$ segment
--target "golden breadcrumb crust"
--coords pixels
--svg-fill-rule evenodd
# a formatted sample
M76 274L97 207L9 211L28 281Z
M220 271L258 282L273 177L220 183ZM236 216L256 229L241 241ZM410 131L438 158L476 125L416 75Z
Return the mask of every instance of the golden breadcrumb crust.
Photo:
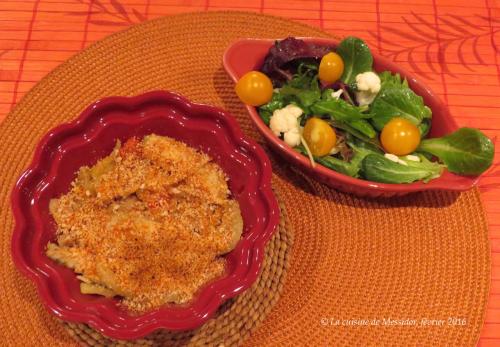
M224 274L225 262L222 255L233 249L241 236L243 225L238 203L230 198L226 178L219 166L212 162L208 156L180 142L167 137L148 135L140 141L135 138L130 139L121 147L119 141L111 154L90 167L81 167L69 193L50 201L50 211L58 226L56 243L50 243L47 248L47 255L71 268L80 275L82 292L111 296L123 296L123 302L131 311L143 312L168 303L183 303L189 301L202 285Z

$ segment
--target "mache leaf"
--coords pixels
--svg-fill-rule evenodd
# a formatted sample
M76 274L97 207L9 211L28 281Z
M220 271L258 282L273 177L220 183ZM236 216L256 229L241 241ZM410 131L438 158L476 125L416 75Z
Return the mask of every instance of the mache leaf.
M341 56L344 63L344 70L340 80L347 84L354 82L357 74L372 70L373 58L369 48L363 40L355 37L348 37L340 42L337 48L336 52Z
M352 177L358 177L361 167L362 162L366 156L373 153L378 153L371 149L366 147L362 145L356 145L352 142L347 143L355 153L349 162L341 160L335 157L329 155L322 157L315 158L315 161L323 165L336 171Z
M375 136L371 138L366 135L350 125L349 123L341 121L331 119L327 121L335 128L337 128L345 131L345 132L362 141L370 144L378 148L381 148L381 146L377 136Z
M360 167L361 166L347 162L332 156L327 156L323 157L319 157L314 160L322 165L329 168L333 170L352 177L357 177Z
M398 73L394 74L389 71L384 71L378 74L381 81L381 85L384 86L388 86L389 84L393 84L399 86L403 86L408 87L408 83L406 79L402 79L400 75Z
M310 113L309 108L317 101L321 98L321 91L313 87L309 89L302 89L293 87L289 85L286 85L281 88L280 93L284 96L293 97L299 105L306 113Z
M358 120L353 120L348 123L351 127L358 131L369 138L369 139L373 139L376 137L377 133L370 123L367 120L363 119L356 119Z
M309 107L321 98L321 90L319 85L318 78L314 70L303 64L300 65L298 73L294 75L293 79L280 88L279 93L283 96L296 101L303 110L307 113L309 113Z
M382 82L381 89L371 106L370 112L373 116L372 123L377 130L382 130L386 123L395 117L402 117L417 126L421 124L424 119L430 119L432 116L432 112L429 107L425 106L422 97L416 94L408 87L406 80L402 81L399 75L392 75L387 72L380 74Z
M403 165L395 162L387 158L380 154L369 154L363 159L362 166L362 173L365 178L372 181L386 183L409 183L420 180L427 181L434 178L439 177L443 169L441 165L428 161L415 162L411 161L405 161L408 165Z
M494 143L480 131L472 128L462 128L449 135L439 138L424 139L417 150L429 153L439 158L447 167L451 172L463 175L479 175L488 169L492 165L494 154Z
M341 99L330 98L332 99L321 100L312 105L311 110L314 114L325 115L329 116L333 122L344 122L350 129L354 129L355 131L354 135L360 133L365 137L372 139L376 137L376 132L368 121L365 120L371 117L371 115L362 112L359 107L352 105Z
M378 149L371 147L362 143L360 144L354 144L354 141L348 141L348 145L350 146L354 153L353 157L350 161L346 161L330 155L328 155L321 157L314 157L314 160L322 165L331 169L335 171L352 177L359 177L359 173L361 169L361 165L363 160L367 155L375 153L379 153ZM304 155L307 155L305 148L301 145L294 148L296 150Z
M357 174L362 168L362 163L366 156L373 154L381 154L381 151L375 146L369 143L365 142L360 142L353 139L348 139L347 142L349 146L353 151L354 155L350 162L351 165L356 166L358 170Z
M316 114L323 115L328 115L335 120L348 121L360 119L367 119L371 117L371 114L362 113L359 108L348 103L341 99L332 99L328 100L322 100L318 101L311 107L311 111Z
M337 99L332 96L332 93L334 93L334 90L330 88L327 88L322 91L321 99L324 100L328 100Z

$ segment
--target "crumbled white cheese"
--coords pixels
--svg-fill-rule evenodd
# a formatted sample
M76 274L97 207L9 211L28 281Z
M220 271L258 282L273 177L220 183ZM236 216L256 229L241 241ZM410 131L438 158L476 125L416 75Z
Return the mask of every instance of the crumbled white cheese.
M270 119L270 128L277 137L283 134L285 143L292 147L297 147L300 143L300 128L299 124L298 119L303 113L302 109L295 105L290 104L285 107L274 111Z
M301 143L301 136L300 132L298 128L294 128L288 131L289 132L284 133L284 139L285 143L286 143L292 147L294 147Z
M340 152L340 149L336 146L335 146L330 150L329 154L332 155L334 155Z
M285 110L290 114L291 114L297 118L303 114L303 110L299 107L293 104L290 104L288 105L281 110Z
M359 106L365 106L371 104L374 100L376 96L377 95L366 91L358 91L360 92L355 92L357 103L358 101Z
M365 91L369 91L373 93L378 93L380 90L381 85L381 81L378 75L372 71L368 71L368 72L361 73L356 76L356 82L358 91L359 90Z
M394 155L395 154L385 153L384 156L388 159L395 162L398 162L399 159L398 156Z
M402 160L397 156L393 154L387 153L385 153L384 156L388 159L399 164L406 166L408 166L408 164L404 161Z
M420 162L420 157L419 157L415 155L406 155L406 157L405 158L410 161Z
M338 99L339 99L343 92L343 90L342 89L338 89L340 90L334 91L332 92L331 95L333 98Z
M381 86L381 81L378 75L373 72L369 71L357 75L356 78L357 92L355 92L357 102L361 106L367 105L371 104L380 90Z

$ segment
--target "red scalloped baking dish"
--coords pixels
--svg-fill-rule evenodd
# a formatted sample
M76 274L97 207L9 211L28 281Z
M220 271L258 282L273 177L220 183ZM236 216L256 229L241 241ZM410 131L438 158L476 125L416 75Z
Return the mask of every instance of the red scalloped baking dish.
M419 182L408 184L386 184L353 178L334 171L319 164L314 169L308 159L295 151L274 135L258 114L255 107L246 106L249 114L254 123L273 149L284 157L291 163L312 177L334 188L361 196L377 197L381 196L388 197L396 195L402 195L412 192L431 190L465 191L476 185L479 179L478 177L464 176L455 175L445 170L442 176L427 183ZM379 71L389 70L399 74L407 79L411 88L419 95L423 97L425 104L431 108L433 113L432 126L429 137L439 137L459 129L444 103L426 86L414 76L405 71L395 64L377 54L373 54L374 60L374 70ZM276 39L240 39L227 48L223 57L223 65L230 77L236 82L246 72L260 68L269 49L274 43ZM305 41L321 45L337 46L338 41L333 39L315 38L299 38Z
M247 289L257 278L262 264L265 246L275 230L279 220L279 207L271 189L271 165L264 151L253 141L245 137L232 117L221 109L205 105L195 104L176 94L159 91L133 97L110 97L97 102L89 107L73 122L59 126L45 135L38 145L32 163L19 179L12 193L12 205L15 221L15 227L12 239L12 257L17 267L36 284L40 297L51 313L63 320L86 323L109 337L121 339L133 339L141 337L157 329L184 330L197 328L209 319L223 302ZM117 139L124 141L133 136L141 137L151 133L171 137L184 142L209 154L222 168L229 178L229 187L235 199L239 202L244 222L243 236L235 249L227 255L227 275L205 286L188 306L167 306L140 316L132 316L119 306L117 299L109 299L95 295L80 294L78 281L73 271L49 259L45 254L45 247L55 236L55 226L47 208L50 199L68 191L70 184L79 168L84 165L90 165L110 153Z

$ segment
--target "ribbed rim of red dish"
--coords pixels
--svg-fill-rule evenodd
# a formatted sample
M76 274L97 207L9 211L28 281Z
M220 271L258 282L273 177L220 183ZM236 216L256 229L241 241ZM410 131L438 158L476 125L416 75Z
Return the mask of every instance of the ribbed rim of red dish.
M62 320L85 323L107 336L119 339L134 339L142 337L157 329L186 330L197 328L209 319L223 302L250 287L258 277L263 260L265 246L276 229L279 221L279 208L271 187L272 170L270 162L262 148L254 141L244 136L234 118L224 111L212 106L194 103L177 94L163 91L155 91L133 97L111 97L101 100L86 108L76 120L59 126L48 132L38 144L32 162L18 180L11 194L11 200L15 223L11 247L13 261L19 270L35 283L41 299L50 312ZM237 258L236 265L228 276L215 281L202 289L199 294L187 307L166 307L138 316L130 316L124 311L118 312L101 303L79 303L65 288L62 277L50 259L39 249L45 249L45 245L40 245L42 231L38 205L41 191L57 179L56 170L49 169L58 162L64 154L50 156L64 139L72 137L71 146L85 146L96 140L97 136L82 136L90 125L99 127L99 115L110 107L119 107L126 110L137 110L143 105L156 101L166 102L187 113L213 120L212 126L206 126L206 131L210 132L212 127L223 128L227 139L234 148L245 153L255 164L259 174L249 178L255 181L256 190L251 195L252 203L262 205L262 215L255 215L250 230L243 235L241 241L231 255ZM122 122L141 122L136 117ZM34 242L26 246L26 237L32 238ZM30 208L21 208L29 204Z

